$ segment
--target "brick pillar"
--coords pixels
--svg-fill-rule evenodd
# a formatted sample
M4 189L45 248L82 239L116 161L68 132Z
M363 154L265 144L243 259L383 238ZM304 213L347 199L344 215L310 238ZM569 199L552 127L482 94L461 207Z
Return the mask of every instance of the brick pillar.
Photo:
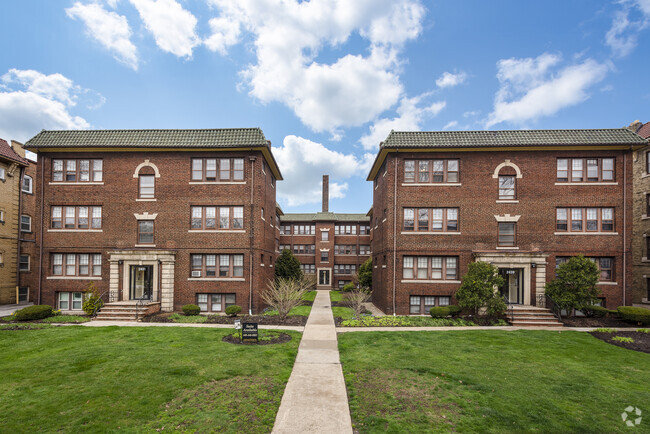
M323 175L322 188L322 212L328 212L329 192L329 175Z

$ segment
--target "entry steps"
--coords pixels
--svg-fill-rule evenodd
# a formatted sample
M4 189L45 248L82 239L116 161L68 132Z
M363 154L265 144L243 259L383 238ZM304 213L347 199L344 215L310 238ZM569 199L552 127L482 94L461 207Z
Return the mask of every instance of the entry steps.
M129 301L119 302L107 303L101 308L94 320L122 321L135 321L148 314L158 311L160 308L160 303L156 302L146 302L143 304L137 304L137 302Z
M513 326L528 327L563 327L563 325L552 313L549 309L534 306L520 305L509 305L507 312L507 319Z

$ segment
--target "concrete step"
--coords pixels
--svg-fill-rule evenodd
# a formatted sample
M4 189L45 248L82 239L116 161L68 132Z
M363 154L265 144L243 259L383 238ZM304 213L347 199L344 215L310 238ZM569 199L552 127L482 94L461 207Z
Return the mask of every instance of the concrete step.
M563 327L563 323L556 321L532 320L513 320L509 322L514 326L525 327L533 327L538 326L551 327Z
M117 316L102 316L98 315L95 319L96 320L117 321L134 321L136 320L135 316L131 317L123 316L115 317Z

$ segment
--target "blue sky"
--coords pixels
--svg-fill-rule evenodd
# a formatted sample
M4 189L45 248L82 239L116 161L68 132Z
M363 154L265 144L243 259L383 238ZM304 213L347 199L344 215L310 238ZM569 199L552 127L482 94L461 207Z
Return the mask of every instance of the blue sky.
M286 181L278 183L278 200L286 212L319 211L321 174L330 173L331 210L339 212L366 212L372 203L371 188L365 177L379 144L391 130L472 130L497 129L612 128L650 119L650 87L648 83L650 36L650 0L595 1L591 0L508 1L318 0L307 2L272 0L25 0L0 4L4 30L0 45L0 138L25 141L42 129L214 128L261 127L272 144Z

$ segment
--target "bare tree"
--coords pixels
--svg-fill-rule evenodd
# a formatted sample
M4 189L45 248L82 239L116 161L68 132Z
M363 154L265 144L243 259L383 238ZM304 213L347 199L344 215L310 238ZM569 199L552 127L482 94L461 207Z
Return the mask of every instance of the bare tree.
M303 276L299 283L300 287L301 288L306 291L311 291L316 289L317 284L316 275L312 274L303 274Z
M302 285L302 280L288 279L282 278L278 278L268 283L267 290L261 293L262 300L270 307L278 311L278 315L281 321L284 321L292 308L302 305L305 289Z
M355 314L355 317L359 318L364 310L364 303L368 301L370 297L369 293L365 288L351 290L345 299L345 304L353 310Z

